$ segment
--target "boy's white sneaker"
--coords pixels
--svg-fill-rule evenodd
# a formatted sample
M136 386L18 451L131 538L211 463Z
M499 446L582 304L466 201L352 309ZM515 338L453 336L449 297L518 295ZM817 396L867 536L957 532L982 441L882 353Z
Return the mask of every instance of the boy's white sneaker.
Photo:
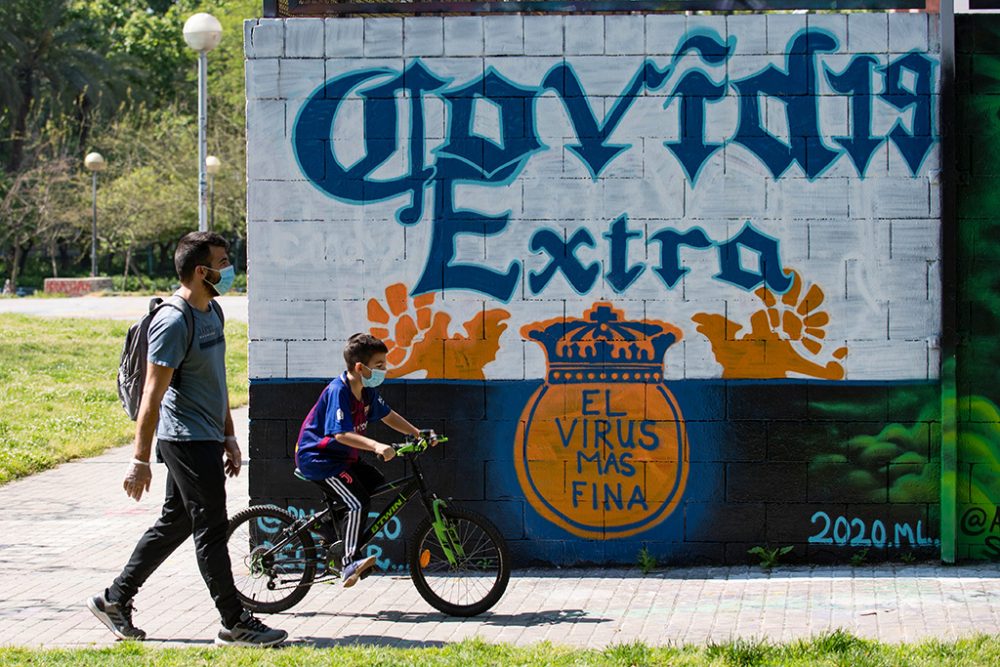
M368 573L376 564L376 556L369 556L369 557L351 562L345 568L343 574L345 588L353 586L357 581Z

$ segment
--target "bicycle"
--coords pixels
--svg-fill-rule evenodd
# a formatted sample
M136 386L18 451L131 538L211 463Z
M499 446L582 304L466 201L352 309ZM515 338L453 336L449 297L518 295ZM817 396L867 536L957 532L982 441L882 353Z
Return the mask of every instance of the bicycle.
M510 576L510 559L506 542L496 527L482 515L453 506L429 491L417 458L430 447L433 433L423 430L420 436L392 445L397 456L408 457L413 473L378 486L371 494L373 499L393 491L399 492L358 536L358 552L412 499L419 496L426 513L412 532L406 548L406 558L413 583L422 597L435 609L452 616L475 616L491 608L505 592ZM342 529L336 516L348 508L342 502L327 498L327 508L308 517L298 518L276 505L258 505L242 510L231 518L228 529L228 545L238 594L245 607L253 612L274 613L287 610L302 600L313 584L339 578L342 553ZM317 544L313 536L320 521L336 530L337 541ZM436 443L443 444L448 438L436 437ZM296 469L296 476L305 479Z

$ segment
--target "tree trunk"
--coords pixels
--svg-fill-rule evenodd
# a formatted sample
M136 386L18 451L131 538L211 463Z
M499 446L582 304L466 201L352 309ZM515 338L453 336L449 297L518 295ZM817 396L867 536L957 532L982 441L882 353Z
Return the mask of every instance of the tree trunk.
M49 244L49 256L51 265L52 275L53 278L58 278L58 264L57 260L58 248L57 240L52 239Z
M13 246L13 258L11 264L10 280L13 288L17 289L17 282L22 263L22 249L19 243L15 242Z
M18 266L18 274L24 273L26 262L34 245L34 241L28 241L26 245L17 244L19 253L18 261L16 263Z
M80 147L86 145L91 127L91 117L90 110L92 106L90 99L87 95L82 95L78 100L76 107L77 114L76 118L77 122L78 134L77 140Z
M71 265L71 258L68 245L65 240L60 240L58 243L58 264L61 270L65 272L69 270Z
M127 279L129 271L130 264L132 252L132 245L128 244L126 248L123 277L123 291L127 291Z
M21 103L15 114L14 124L10 144L10 151L7 166L8 173L13 174L17 173L20 168L23 158L24 141L26 134L28 113L33 103L34 79L32 70L22 70L17 73L22 96Z
M170 251L171 249L169 245L165 243L159 243L159 263L157 267L157 272L164 270L170 261Z

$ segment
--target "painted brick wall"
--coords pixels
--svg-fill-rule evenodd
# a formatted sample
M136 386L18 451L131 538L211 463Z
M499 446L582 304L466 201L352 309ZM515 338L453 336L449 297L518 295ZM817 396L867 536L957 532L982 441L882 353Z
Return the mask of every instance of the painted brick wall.
M288 474L299 424L326 382L342 370L342 343L355 331L370 331L390 341L389 404L412 421L446 431L453 443L435 455L441 491L494 517L522 562L632 562L643 545L664 562L743 562L752 544L794 544L797 558L843 558L868 545L875 556L935 550L938 492L940 273L938 169L938 30L936 17L911 14L723 16L517 16L261 20L246 22L252 497L308 510L316 497ZM410 517L404 514L378 549L384 567L396 567Z
M958 557L1000 559L1000 395L995 378L1000 355L997 336L1000 307L1000 280L996 268L1000 250L996 210L1000 204L997 186L1000 175L996 157L1000 148L1000 81L995 74L1000 58L1000 16L964 15L957 23L959 120L957 138L960 176L958 202L959 206L958 291L960 336L957 359L958 403L958 473L954 491L958 504Z

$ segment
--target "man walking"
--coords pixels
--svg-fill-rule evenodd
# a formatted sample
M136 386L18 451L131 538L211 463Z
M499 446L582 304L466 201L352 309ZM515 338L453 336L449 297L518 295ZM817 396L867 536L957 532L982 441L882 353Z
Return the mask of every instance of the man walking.
M223 626L215 639L216 644L266 646L283 642L288 633L267 627L243 608L235 589L226 542L228 520L226 510L225 477L239 474L241 457L229 408L225 369L225 340L220 310L213 300L231 287L235 273L227 257L228 243L215 232L192 232L181 238L173 258L181 287L167 305L159 307L149 325L146 377L137 419L134 455L123 484L125 492L137 502L151 486L150 461L153 437L157 439L157 452L167 467L166 494L160 519L141 537L123 571L103 593L88 600L88 607L118 638L143 640L146 633L132 624L132 601L141 586L179 545L193 534L200 571L220 614Z

